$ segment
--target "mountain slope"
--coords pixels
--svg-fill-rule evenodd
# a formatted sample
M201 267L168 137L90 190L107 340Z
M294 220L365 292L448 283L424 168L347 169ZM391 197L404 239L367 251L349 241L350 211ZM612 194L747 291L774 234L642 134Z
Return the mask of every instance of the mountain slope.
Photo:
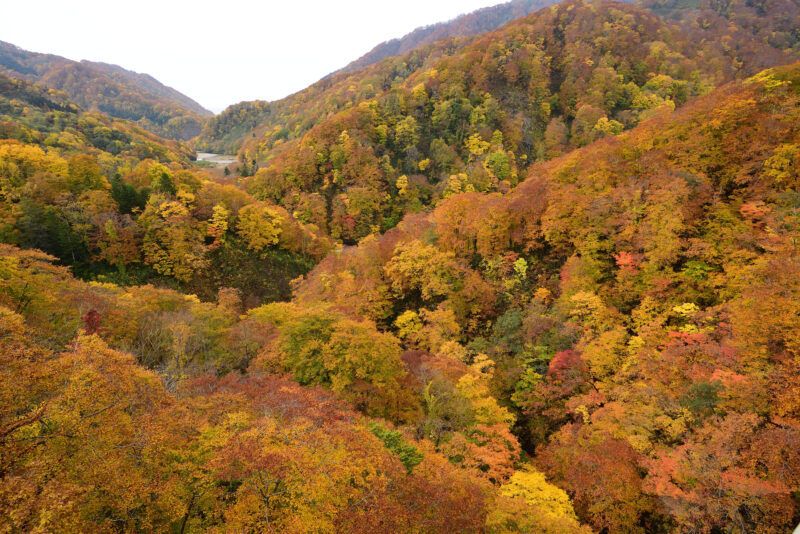
M800 34L797 30L800 26L800 0L765 0L742 2L731 0L640 0L642 5L671 21L676 21L706 30L720 28L722 20L776 49L791 51L795 54L800 54Z
M435 449L429 440L378 417L366 417L364 403L396 420L399 408L416 407L416 379L406 375L397 338L378 332L370 322L351 320L333 310L299 314L289 306L264 306L242 316L236 302L200 303L194 297L150 286L124 288L75 280L49 256L0 244L0 412L0 474L5 491L0 494L0 525L11 531L30 532L41 526L56 532L181 532L345 532L358 534L539 532L556 534L588 534L592 531L579 525L567 495L529 466L513 475L518 446L501 418L508 413L489 398L474 395L485 391L482 377L470 367L425 358L426 374L437 373L439 386L458 387L461 423L493 436L475 439L464 430L460 466ZM360 410L332 390L327 376L312 376L301 386L287 375L252 368L245 374L230 371L231 363L245 366L257 351L262 365L271 351L282 358L292 344L313 358L318 351L311 344L326 344L325 360L338 359L333 388L346 386L346 396L361 401ZM295 340L279 350L275 342L288 334ZM490 482L485 468L493 475L500 464L502 477ZM332 328L330 344L323 337Z
M152 282L183 288L205 298L213 298L220 287L232 288L252 305L290 295L289 281L308 269L332 247L326 239L319 239L279 207L258 202L222 177L198 169L192 161L196 154L181 141L165 140L131 122L81 110L61 92L0 75L0 241L26 248L36 248L52 255L81 277L111 279L123 284ZM230 225L243 231L226 239L223 235Z
M90 154L103 159L117 159L121 161L135 161L150 158L163 162L178 162L187 163L194 158L194 152L180 141L163 139L133 123L122 119L115 119L100 113L85 112L69 100L66 93L0 74L0 139L14 139L30 145L36 145L66 154Z
M468 37L444 39L433 45L420 46L411 52L395 56L353 72L340 71L293 95L270 104L266 113L262 107L249 113L243 110L248 104L243 102L234 110L222 112L224 123L232 125L228 129L206 128L200 136L198 149L229 153L238 152L245 142L253 146L252 137L273 136L281 142L299 137L327 116L374 97L400 83L431 56L450 55L476 38L472 35ZM728 57L723 61L728 65L736 65L737 76L747 76L770 66L788 62L786 54L797 48L797 38L793 23L797 17L799 0L773 0L769 8L709 1L643 0L639 5L660 15L669 15L671 24L678 23L688 39L715 55ZM488 9L487 14L507 12L530 4L508 3ZM480 16L473 20L468 15L464 22L471 20L479 27Z
M572 497L579 520L600 532L786 532L794 528L799 507L800 459L794 445L800 437L800 406L796 376L800 360L800 248L800 120L800 62L761 73L747 81L728 84L670 114L652 118L633 129L531 167L526 180L506 195L463 193L447 198L430 214L409 215L395 229L326 259L296 287L294 305L312 309L328 301L358 317L371 319L416 350L486 367L493 394L518 416L515 432L539 468ZM436 402L447 394L436 389L423 428L457 418L457 406L442 410Z
M219 114L208 119L198 137L194 139L193 143L197 150L226 154L232 154L237 152L244 138L250 135L255 135L252 131L270 119L270 115L278 113L280 103L271 103L264 101L247 101L229 106Z
M196 142L197 149L228 153L237 153L248 137L276 134L282 139L296 138L331 113L337 112L356 103L376 96L384 90L401 81L425 62L441 55L452 53L456 47L463 46L478 34L493 30L515 19L557 2L553 0L513 0L506 3L481 9L445 22L417 29L404 37L383 43L364 56L300 92L269 104L264 102L243 102L228 108L208 123ZM436 46L429 46L438 41L443 41Z
M222 153L238 153L245 142L251 142L251 138L271 137L280 142L296 139L331 115L352 107L358 103L378 96L396 84L401 83L427 62L456 53L460 48L473 40L474 37L446 39L435 44L423 47L403 56L393 57L353 73L339 73L319 81L305 89L286 98L272 102L244 102L230 106L220 114L208 121L195 143L198 149Z
M648 11L620 4L571 1L524 18L481 37L451 38L369 67L357 87L331 85L332 90L376 92L362 102L344 102L318 88L325 99L276 109L297 127L244 145L242 166L265 165L246 181L193 166L182 143L163 140L125 120L79 109L63 92L0 74L0 532L182 532L573 534L789 533L800 513L800 62L746 75L759 64L788 57L718 13L665 23ZM253 113L269 115L273 107L259 103L217 120L218 132ZM337 235L351 246L337 247L323 232Z
M795 0L771 0L760 2L736 2L731 0L712 2L705 0L632 0L627 3L641 5L671 20L691 22L707 28L710 14L723 18L776 49L800 51L800 35L796 30L800 24L800 3ZM513 20L527 15L557 2L553 0L513 0L506 3L477 10L449 21L419 28L400 38L390 40L376 46L373 50L334 73L355 71L392 56L402 55L420 47L448 37L467 36L488 32Z
M82 60L81 63L100 70L113 79L122 83L131 83L138 87L143 91L164 99L174 102L202 116L211 116L212 112L204 108L198 103L187 96L170 87L166 86L148 74L144 73L137 73L112 64Z
M740 62L741 50L760 50L766 47L755 41L742 41L736 50L719 46L715 40L697 42L679 28L667 24L648 11L621 3L572 1L547 8L462 45L456 41L445 40L410 54L410 58L425 57L421 62L406 62L407 56L369 67L364 74L399 63L418 70L398 79L385 93L322 120L298 141L285 141L277 129L246 141L241 152L247 165L259 164L263 167L247 182L251 194L276 202L333 236L352 243L374 231L390 228L406 213L419 211L458 191L504 191L513 186L532 162L549 158L587 144L600 137L616 134L655 114L665 113L722 82L753 71L753 65ZM771 51L777 57L789 61L781 52Z
M100 111L114 117L130 120L159 135L169 138L187 140L200 133L204 119L212 114L184 95L161 84L150 76L131 72L116 66L101 63L77 62L53 55L28 52L8 43L0 42L0 72L14 78L20 78L66 92L70 99L87 111Z
M449 21L418 28L403 37L390 40L380 44L363 56L333 74L356 71L392 56L402 55L420 47L450 37L463 37L488 32L540 9L557 3L557 0L513 0L506 3L480 9L468 14L459 16Z
M0 74L0 482L0 528L5 530L206 532L245 531L389 533L402 532L541 532L587 534L591 531L579 524L568 495L523 460L518 440L511 433L512 414L491 397L482 368L406 350L395 336L380 332L371 321L355 320L331 306L306 309L282 302L259 306L263 301L289 300L290 284L330 250L331 245L280 207L253 199L231 182L219 181L189 163L182 153L140 150L153 135L126 121L80 110L61 92ZM441 430L449 446L433 434L411 430L423 420L423 398L449 392L462 414ZM435 391L425 385L435 375Z

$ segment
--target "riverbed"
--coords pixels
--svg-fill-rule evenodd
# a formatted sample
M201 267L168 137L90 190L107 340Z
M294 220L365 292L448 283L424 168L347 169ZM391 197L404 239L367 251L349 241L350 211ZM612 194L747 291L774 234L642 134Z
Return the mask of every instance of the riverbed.
M237 160L236 156L232 155L226 155L201 152L197 152L197 161L203 161L207 162L212 163L219 167L224 167L231 164L236 162Z

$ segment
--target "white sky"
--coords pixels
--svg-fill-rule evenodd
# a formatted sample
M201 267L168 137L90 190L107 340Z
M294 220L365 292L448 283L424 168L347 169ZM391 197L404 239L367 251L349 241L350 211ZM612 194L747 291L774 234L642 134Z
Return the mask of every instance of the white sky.
M505 0L340 0L336 1L310 0L263 1L153 0L0 0L0 39L32 51L56 54L75 60L86 59L116 64L131 70L148 73L163 83L191 97L210 110L218 112L229 105L244 100L276 100L302 89L367 52L381 42L404 35L417 27L447 20L479 8L500 3Z

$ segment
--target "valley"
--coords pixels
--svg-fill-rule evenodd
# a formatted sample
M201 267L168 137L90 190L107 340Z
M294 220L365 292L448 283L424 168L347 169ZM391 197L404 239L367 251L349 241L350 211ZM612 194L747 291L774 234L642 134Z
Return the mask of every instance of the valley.
M799 0L729 1L511 1L389 40L309 87L280 100L239 102L216 115L153 78L113 65L31 52L0 42L0 532L194 533L261 532L312 533L783 534L800 523L800 252L800 4Z

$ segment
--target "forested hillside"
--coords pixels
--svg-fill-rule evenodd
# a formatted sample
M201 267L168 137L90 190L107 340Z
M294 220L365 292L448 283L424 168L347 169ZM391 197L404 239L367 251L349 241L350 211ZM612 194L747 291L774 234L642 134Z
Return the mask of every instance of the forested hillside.
M557 2L551 0L514 0L502 4L485 8L458 17L450 21L419 28L403 37L380 44L368 53L303 91L271 104L264 102L243 102L231 106L207 123L196 143L198 149L235 154L247 138L266 133L276 134L279 141L297 137L330 113L339 111L356 103L376 96L397 80L402 80L433 55L446 53L448 46L433 47L413 55L408 53L449 38L467 37L493 30L511 21ZM378 62L384 62L377 68L365 70Z
M405 214L417 212L455 193L505 191L516 185L532 162L548 159L603 137L618 134L646 118L669 111L723 81L753 70L749 64L740 62L744 51L754 50L760 58L772 53L779 64L783 54L754 40L744 41L736 52L713 41L693 42L686 33L664 23L647 11L617 3L566 2L517 21L457 49L450 40L436 44L438 50L451 47L451 53L422 49L417 55L432 57L391 89L335 115L326 117L296 142L285 141L280 131L247 141L241 153L248 174L263 165L246 184L250 194L283 205L300 220L350 244L375 231L391 229Z
M256 128L273 113L273 107L267 101L253 101L251 102L243 102L229 106L219 114L208 119L198 137L194 139L193 144L197 149L226 154L236 153L243 139L248 136L255 135L252 131Z
M164 86L148 75L131 72L114 65L86 61L77 62L53 55L25 51L11 44L0 41L0 73L10 77L23 79L54 89L64 91L72 101L86 111L102 112L113 117L132 121L147 130L167 138L186 140L193 138L200 133L204 120L212 114L194 101L171 88Z
M82 108L66 92L0 74L0 532L339 533L784 534L800 523L800 101L800 64L792 31L767 8L778 6L790 17L794 3L688 5L659 3L651 11L621 3L569 0L480 36L450 38L322 82L281 103L242 103L213 118L194 146L246 137L237 173L199 161L182 141L162 139L133 122Z
M77 283L63 269L50 266L47 256L0 246L0 380L0 438L0 525L5 531L148 532L220 532L243 531L316 532L479 532L534 531L560 533L589 533L579 526L565 491L547 483L538 471L525 469L509 480L507 469L494 486L475 465L467 469L452 464L425 442L383 420L369 419L325 388L300 386L287 377L259 372L216 374L237 365L246 366L256 353L270 345L269 309L256 309L243 318L237 302L227 297L216 304L201 304L178 293L146 287L124 290L110 285ZM375 331L373 326L326 314L335 333L330 341L342 355L378 341L384 349L382 365L403 381L397 339ZM355 384L365 398L385 391L383 381L392 378L362 371L348 383L337 373L340 387ZM488 399L474 397L474 417L483 420L508 417L507 412ZM468 371L463 381L468 394L480 393L477 371ZM402 402L413 415L419 404L411 395Z
M108 76L123 83L129 82L138 87L140 91L150 93L161 98L172 101L201 116L206 117L213 115L210 111L204 108L198 103L187 96L170 87L164 85L148 74L134 72L123 68L119 66L106 63L84 60L80 63L102 70Z
M284 209L255 199L230 182L219 180L190 164L195 153L178 141L165 141L131 123L100 114L82 112L61 93L0 74L0 241L53 254L78 275L126 284L153 281L181 288L211 299L220 287L236 288L249 303L288 297L290 280L306 271L333 246L328 239L295 221ZM227 239L226 230L236 231Z
M224 129L225 134L208 127L200 136L201 148L221 152L231 153L240 151L243 143L249 142L251 153L254 145L260 145L264 142L252 142L254 136L281 141L300 137L331 114L354 106L360 102L373 98L401 83L426 61L434 61L443 54L452 54L474 38L475 32L459 31L458 28L477 27L489 29L490 21L500 20L494 15L528 9L530 5L511 2L455 19L452 27L445 24L436 35L440 40L437 46L429 48L425 44L434 42L423 39L417 49L398 49L396 55L359 70L335 73L307 89L271 104L267 113L259 105L251 114L242 109L249 103L243 103L229 113L222 113L236 127ZM731 70L738 77L747 76L773 65L788 62L782 51L797 56L797 25L800 6L796 0L779 0L758 4L735 2L642 0L635 5L667 18L666 22L679 25L684 36L699 47L712 50L711 55L724 55L728 58L712 68ZM283 148L271 149L270 154Z
M209 121L194 142L198 149L222 153L240 153L243 143L259 145L267 138L271 140L273 152L279 152L287 141L295 140L333 114L352 107L356 104L376 97L392 87L395 82L400 83L424 65L426 61L434 61L443 56L455 53L460 47L470 42L471 38L456 38L419 49L405 56L393 57L354 73L335 74L287 98L270 103L261 101L243 102L231 106Z
M528 179L509 194L460 193L445 200L429 215L409 217L382 237L370 236L345 254L329 257L296 288L294 305L313 309L332 302L354 316L370 319L412 348L480 368L493 396L513 414L514 432L539 469L571 496L578 518L599 532L787 532L797 523L798 505L794 497L800 475L794 444L800 435L795 377L798 358L798 191L800 184L800 63L726 86L670 114L650 120L627 133L605 139L527 171ZM431 438L451 459L459 454L451 449L460 428L457 394L432 376L418 433ZM289 363L296 377L305 376Z
M295 287L294 300L245 310L237 291L223 290L212 304L165 289L79 282L41 253L4 247L0 266L3 390L1 505L6 529L205 531L247 530L381 532L680 532L685 530L784 532L796 521L800 464L795 459L799 427L794 380L797 352L796 194L800 136L800 64L727 86L619 136L607 138L529 170L527 179L509 194L457 193L428 214L408 217L396 229L328 258Z
M650 9L670 22L678 22L689 28L694 28L696 32L704 32L708 35L718 32L729 36L726 40L729 45L737 46L734 38L748 34L760 41L777 49L789 51L795 55L800 54L800 34L797 29L800 25L800 4L795 0L770 0L741 2L733 0L642 0L641 5Z
M547 6L557 3L553 0L513 0L508 2L480 9L468 14L464 14L452 20L418 28L403 37L390 40L378 45L362 57L353 61L335 73L346 72L353 72L393 56L403 55L420 47L451 37L465 37L490 31Z
M162 139L133 123L123 120L117 120L101 113L84 112L76 105L70 101L66 93L0 74L0 108L4 138L75 153L106 153L107 157L135 157L141 159L149 157L164 162L180 161L187 162L195 153L184 144L176 141Z

